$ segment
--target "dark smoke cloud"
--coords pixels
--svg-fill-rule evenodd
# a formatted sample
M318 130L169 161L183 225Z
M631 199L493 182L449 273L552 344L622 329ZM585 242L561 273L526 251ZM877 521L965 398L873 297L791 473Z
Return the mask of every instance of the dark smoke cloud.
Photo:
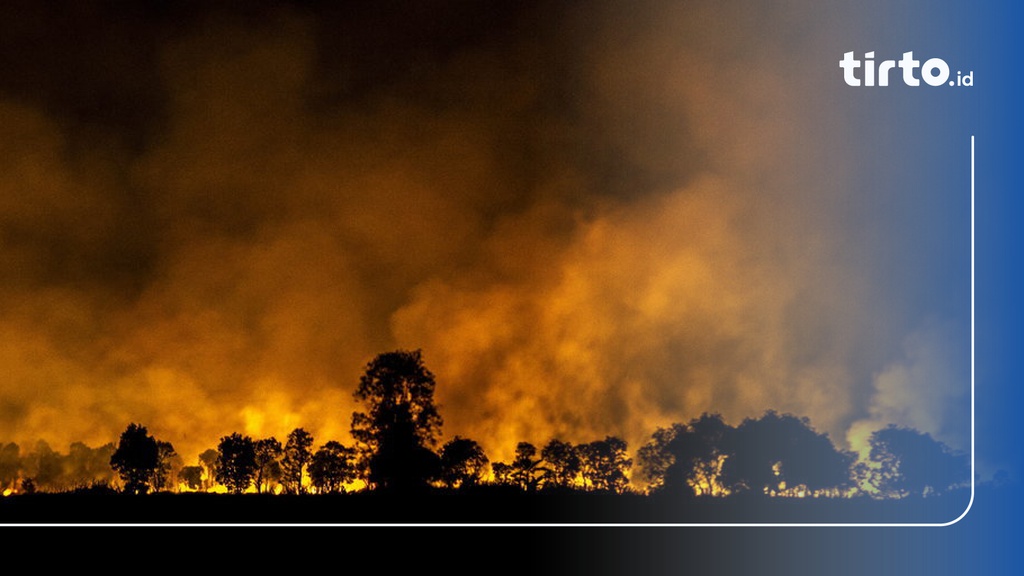
M187 3L124 10L96 2L59 15L32 2L0 24L0 298L0 437L102 445L134 421L175 446L187 462L231 431L281 438L300 425L322 440L346 438L360 368L375 354L397 346L423 348L426 362L437 373L446 433L478 438L495 460L506 457L519 439L540 443L555 435L582 441L619 433L636 446L657 426L718 410L734 421L771 407L806 415L842 442L851 423L900 415L892 390L914 388L898 365L900 349L917 365L933 357L934 333L910 338L921 326L893 322L876 303L868 255L846 242L858 223L841 221L852 192L844 188L843 125L815 85L819 46L827 45L830 11L805 6L759 9L668 3L407 3L388 5L261 4L243 10ZM944 405L910 420L941 429Z

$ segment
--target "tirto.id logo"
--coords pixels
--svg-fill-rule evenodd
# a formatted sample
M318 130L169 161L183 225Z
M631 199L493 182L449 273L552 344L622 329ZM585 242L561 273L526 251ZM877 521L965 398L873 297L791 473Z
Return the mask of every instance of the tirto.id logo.
M900 60L883 60L876 66L874 51L865 53L863 61L854 58L854 52L850 51L845 53L839 64L843 71L844 80L848 86L889 86L890 74L896 66L902 70L896 73L907 86L920 86L922 79L926 85L935 87L943 85L973 87L973 71L967 71L965 74L958 70L954 81L950 78L951 74L949 65L942 58L931 58L923 62L915 59L912 51L904 52ZM858 77L858 70L863 71ZM919 69L920 76L915 75Z

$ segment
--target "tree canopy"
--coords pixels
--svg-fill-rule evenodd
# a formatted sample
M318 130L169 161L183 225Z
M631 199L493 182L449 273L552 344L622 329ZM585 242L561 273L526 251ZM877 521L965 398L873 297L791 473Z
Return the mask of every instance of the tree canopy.
M628 456L628 444L620 438L613 436L609 436L602 440L598 440L579 446L578 450L581 456L583 480L593 489L623 492L629 482L628 474L633 462Z
M281 459L284 453L284 449L278 440L273 437L267 437L256 441L254 446L256 462L256 472L255 483L258 492L270 491L270 482L281 479L283 474Z
M312 435L302 428L295 428L289 435L283 451L284 456L281 462L282 478L286 492L293 494L302 494L305 490L303 481L306 468L312 458L312 446L314 441Z
M145 426L130 422L118 441L94 450L81 443L72 443L67 457L56 452L42 439L27 454L15 443L0 444L0 490L6 494L81 486L112 471L120 477L125 493L142 494L178 485L191 490L209 490L216 481L236 495L254 488L258 492L274 492L276 481L290 494L339 492L358 480L372 490L406 491L441 486L456 489L486 484L502 485L530 492L541 490L668 493L671 499L678 495L723 497L742 493L771 496L840 496L868 492L883 499L942 494L968 484L971 472L969 458L917 430L891 425L870 435L870 455L858 461L854 453L837 447L826 434L815 430L808 419L767 409L760 417L744 419L737 427L726 423L720 414L705 413L687 422L657 428L635 454L636 467L626 441L615 435L577 444L553 437L540 450L530 442L518 441L511 462L490 462L480 443L457 435L438 449L442 419L434 402L435 376L426 368L420 351L397 350L375 356L366 366L354 395L362 408L352 413L350 432L355 442L350 446L330 440L313 452L313 435L302 428L293 428L284 445L272 436L258 440L236 432L221 438L217 448L200 453L197 466L184 466L172 445L151 436Z
M449 488L459 488L472 486L481 482L488 472L489 460L480 445L473 440L457 436L442 447L440 458L441 466L440 480Z
M581 472L582 464L579 451L574 444L557 439L552 439L541 449L541 457L548 465L548 477L546 481L552 486L563 487L573 486Z
M217 481L221 483L231 492L236 494L244 492L252 485L256 472L255 444L251 437L235 433L228 436L222 437L218 447L218 457L216 477Z
M144 494L154 487L154 476L161 465L161 448L157 440L149 434L146 427L136 423L131 423L121 435L117 447L110 460L110 465L120 476L124 483L125 491L134 494Z
M312 486L320 493L329 493L344 491L344 486L357 478L356 455L355 450L335 441L328 441L312 455L309 471Z
M970 465L966 455L954 451L944 444L935 440L931 435L907 428L890 425L886 428L874 432L870 438L870 459L878 465L872 481L876 489L886 496L903 497L910 495L922 495L939 494L970 482Z
M431 450L438 442L442 420L434 403L435 377L424 365L421 352L399 350L378 355L367 364L355 393L356 399L364 404L365 410L353 412L351 432L363 459L368 483L375 488L404 490L424 487L439 474L440 458Z
M769 410L761 418L744 420L730 435L726 450L727 457L722 466L721 474L724 485L731 491L751 491L770 494L800 486L812 491L827 489L842 489L852 484L851 467L855 459L855 454L838 450L826 435L814 431L807 419Z

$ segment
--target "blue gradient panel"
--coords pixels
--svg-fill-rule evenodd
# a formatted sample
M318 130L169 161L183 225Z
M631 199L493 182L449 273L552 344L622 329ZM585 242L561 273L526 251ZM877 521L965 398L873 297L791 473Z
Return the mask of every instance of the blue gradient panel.
M904 195L900 200L872 197L873 202L908 202L904 215L917 210L947 212L938 219L953 223L944 239L941 230L907 230L906 254L893 256L901 261L913 252L924 262L937 258L968 259L969 165L971 135L976 138L975 273L975 459L981 473L990 475L978 487L967 516L950 526L930 528L887 528L727 529L697 533L690 531L649 534L663 549L665 563L651 568L691 568L686 553L672 554L670 541L676 539L708 569L722 561L728 573L852 574L1016 574L1023 570L1021 538L1021 453L1019 422L1022 404L1020 360L1022 315L1021 246L1024 183L1021 179L1024 79L1019 71L1024 51L1024 8L1014 2L897 2L865 6L857 24L836 34L844 40L829 62L839 83L841 50L876 51L877 58L898 58L903 51L913 50L917 57L942 57L950 62L953 76L958 68L973 70L973 88L906 87L898 80L888 88L850 88L842 94L842 109L859 116L863 126L853 138L860 158L876 172L866 181L872 184L885 182ZM934 277L934 291L918 293L921 302L936 296L966 324L970 318L963 304L971 292L964 276ZM706 556L696 551L705 546L715 552ZM728 554L733 545L743 554Z
M976 156L974 324L974 453L979 479L969 513L952 525L935 527L685 528L605 532L591 531L571 535L572 548L579 552L565 566L584 558L589 572L776 574L912 574L916 575L1019 574L1024 567L1021 525L1024 500L1021 495L1022 451L1020 439L1022 325L1022 194L1024 75L1020 72L1024 49L1024 6L1013 2L884 2L840 7L846 26L836 26L831 53L820 55L822 70L812 71L821 91L841 87L833 96L837 114L856 118L857 130L833 137L847 139L861 169L854 174L853 185L865 189L864 205L850 208L870 211L886 203L893 220L876 223L889 239L900 237L905 243L878 253L877 265L888 275L887 288L902 295L908 310L947 310L959 325L958 373L965 377L970 369L971 327L970 237L971 136L975 137ZM948 61L954 82L957 72L973 71L973 87L907 87L894 73L889 87L845 87L839 63L845 51L876 52L876 63L911 50L919 60L938 56ZM968 401L960 406L965 417L971 414ZM546 548L557 555L558 544Z

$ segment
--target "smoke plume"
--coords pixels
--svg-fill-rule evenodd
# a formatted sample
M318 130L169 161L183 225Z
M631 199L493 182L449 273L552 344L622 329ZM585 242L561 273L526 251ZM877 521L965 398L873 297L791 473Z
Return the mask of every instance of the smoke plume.
M210 7L138 8L118 21L99 8L53 21L33 5L19 26L5 18L5 46L28 54L24 61L4 60L0 93L0 439L98 446L115 440L129 422L140 422L189 462L232 432L281 438L300 425L313 433L318 445L332 438L346 442L357 377L373 355L397 347L420 348L435 375L445 435L478 439L493 461L510 457L516 441L591 440L614 433L638 447L656 427L717 411L733 423L771 408L805 416L841 444L853 422L905 416L878 398L915 379L891 367L916 325L881 302L869 251L854 242L864 207L847 186L847 119L830 108L830 93L817 88L831 17L823 7L724 8L717 3L410 3L400 9L285 5L232 12ZM928 427L944 405L907 415L905 423ZM935 359L909 343L911 369ZM52 41L46 51L31 51L37 34Z

